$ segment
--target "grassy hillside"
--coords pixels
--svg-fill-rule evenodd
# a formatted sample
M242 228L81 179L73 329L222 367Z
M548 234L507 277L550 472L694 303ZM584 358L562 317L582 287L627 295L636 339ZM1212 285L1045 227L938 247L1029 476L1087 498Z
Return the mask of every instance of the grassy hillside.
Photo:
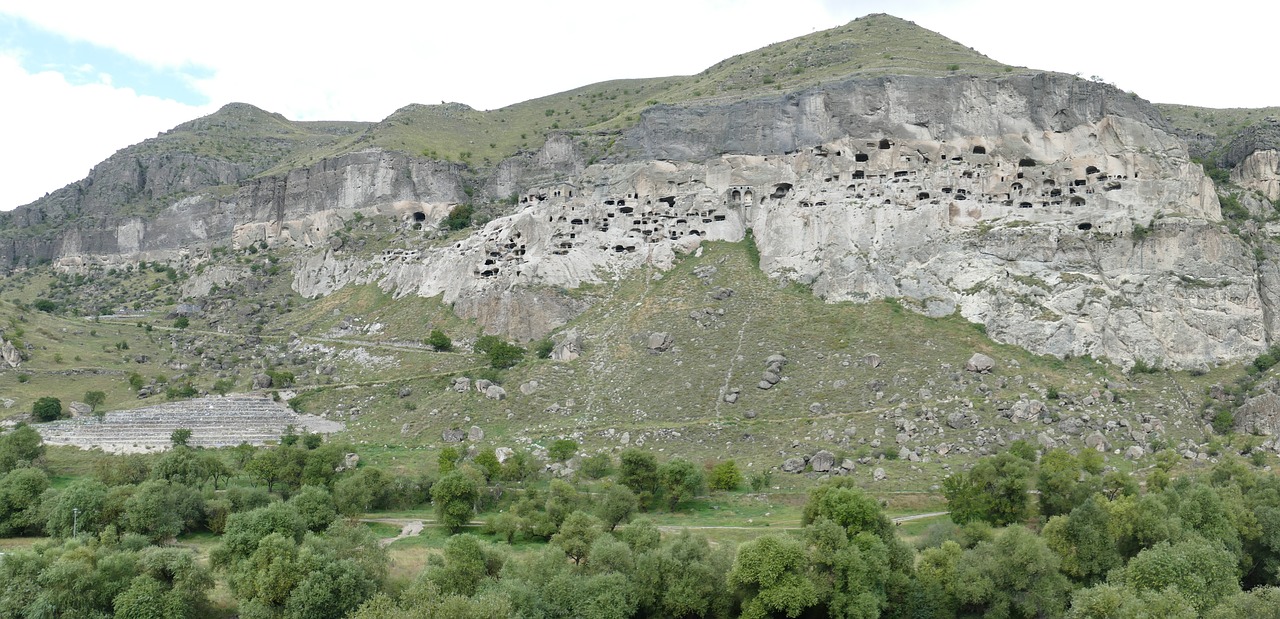
M941 35L895 17L881 14L866 16L839 27L799 37L725 60L695 75L609 81L527 101L496 110L482 112L457 103L438 105L409 105L370 128L358 138L334 144L329 150L319 149L288 162L303 163L357 147L374 146L482 165L492 164L521 150L538 149L549 131L587 132L616 131L634 124L640 112L651 105L739 99L798 89L849 76L907 75L1002 74L1021 70L1002 64Z

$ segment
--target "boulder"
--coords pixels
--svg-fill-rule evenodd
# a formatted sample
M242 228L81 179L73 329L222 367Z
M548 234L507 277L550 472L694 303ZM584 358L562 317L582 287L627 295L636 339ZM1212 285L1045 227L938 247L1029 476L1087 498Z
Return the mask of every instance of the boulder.
M873 481L882 481L886 479L886 474L883 468L876 468L873 472Z
M813 471L820 472L828 472L832 470L835 464L835 456L832 452L825 450L821 450L816 453L810 458L809 463Z
M664 352L670 349L674 342L673 338L669 333L663 332L654 332L649 335L647 339L647 347L651 352L658 353Z
M11 368L17 368L21 364L22 358L20 351L9 341L0 339L0 359Z
M484 432L479 426L472 425L466 434L467 440L474 442L483 440L485 436Z
M840 468L846 471L853 471L856 465L853 459L848 458L844 458L841 463Z
M258 389L264 389L272 387L272 378L268 375L264 373L258 373L253 376L252 380L253 388Z
M475 382L475 390L480 393L485 393L489 387L493 385L493 383L486 379L477 379Z
M802 473L805 467L805 462L803 458L797 457L793 457L785 460L781 467L784 472L795 473Z
M513 449L506 447L500 447L494 450L495 455L499 463L505 463L506 460L514 456L515 452Z
M968 372L985 373L989 373L994 369L995 363L994 359L982 353L974 353L966 363L965 368Z
M566 362L574 360L581 356L583 339L581 333L576 329L571 329L559 336L551 354L551 358L556 361Z
M1124 458L1131 460L1137 460L1142 458L1145 454L1144 448L1135 445L1129 447L1124 454Z
M539 385L538 381L534 380L530 380L520 385L518 390L524 395L532 395L537 392Z
M405 398L410 397L413 393L410 387L405 386L400 388L398 392L398 397L402 399Z
M92 407L85 403L77 401L73 401L69 404L68 408L73 418L86 416L90 415L93 411Z
M333 469L337 472L341 472L349 470L353 470L358 466L360 459L359 455L355 453L346 453L344 455L343 462Z
M497 400L502 400L506 398L506 393L504 389L497 385L491 385L484 391L486 398Z
M767 390L772 388L774 384L764 380L763 380L758 383L757 387L760 389Z
M762 373L762 381L770 384L771 385L777 384L781 379L780 375L772 371L767 370Z
M1110 446L1104 435L1101 432L1095 431L1086 437L1084 441L1086 446L1097 451L1104 452L1109 450Z
M470 379L466 377L460 376L454 378L451 387L455 392L464 393L470 389Z
M442 440L447 443L458 443L467 438L467 432L460 429L449 429L442 432Z
M788 363L788 359L784 355L778 354L773 354L766 359L766 365L776 365L780 367L784 366Z
M966 422L966 415L962 412L954 412L949 414L948 413L946 420L947 426L953 429L960 429L964 428L968 425Z
M874 369L880 367L882 363L882 360L880 356L876 354L867 354L862 358L862 362L868 366Z

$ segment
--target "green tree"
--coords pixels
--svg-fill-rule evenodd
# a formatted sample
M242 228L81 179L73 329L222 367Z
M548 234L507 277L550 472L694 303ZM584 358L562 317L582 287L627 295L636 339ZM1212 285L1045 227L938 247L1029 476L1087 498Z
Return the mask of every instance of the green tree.
M301 518L306 529L315 532L321 532L328 528L337 516L337 512L333 499L328 491L322 487L308 485L303 487L289 499L289 504Z
M0 474L6 473L20 466L27 466L41 462L46 451L41 437L37 430L24 423L19 423L10 431L0 435Z
M1059 570L1059 559L1036 534L1020 526L1012 526L1001 533L994 541L979 543L974 549L967 551L957 565L953 585L957 599L970 612L991 617L1039 617L1060 616L1064 612L1071 584Z
M731 491L738 489L741 485L743 481L742 473L738 469L734 460L729 460L719 463L712 469L710 478L708 484L712 490Z
M609 532L613 532L618 525L629 519L634 512L638 509L639 503L638 499L628 487L618 484L610 484L605 490L598 503L597 514Z
M192 431L187 428L179 428L174 430L171 434L170 440L173 447L186 447L192 435Z
M185 329L189 326L190 322L188 317L184 316L180 316L173 322L173 327L177 329Z
M33 416L37 421L46 422L53 421L61 418L63 411L62 403L58 398L50 396L45 396L36 400L33 404L32 412Z
M141 534L157 542L172 538L185 531L193 530L200 524L204 511L203 497L185 485L159 480L151 480L138 486L137 491L124 502L123 529L128 532Z
M442 448L438 455L437 460L440 474L445 474L453 472L462 458L462 454L458 448L451 446Z
M611 456L606 452L598 452L584 458L581 463L581 473L590 479L601 479L607 476L612 472L613 464Z
M49 487L49 478L42 470L29 468L18 468L0 477L0 537L12 537L25 534L40 534L46 518L41 517L41 496Z
M998 526L1019 522L1026 518L1029 506L1028 492L1031 473L1030 465L1024 458L1005 452L993 457L981 458L968 473L956 473L944 480L943 492L948 501L951 519L959 525L977 519L981 519Z
M801 541L770 534L741 544L727 579L730 586L736 588L743 601L741 617L745 619L764 619L780 613L789 618L795 618L820 602L817 586L807 574L808 560Z
M452 533L456 533L469 522L474 513L474 504L478 497L478 490L476 482L462 471L455 471L445 475L433 485L431 491L432 501L435 506L438 522Z
M579 564L587 557L592 545L601 533L599 520L589 514L579 511L574 511L567 516L560 527L560 531L551 537L551 543L561 548L569 558L573 559L575 564Z
M104 404L106 400L106 396L105 392L97 390L86 391L84 395L84 402L95 410L99 407Z
M1110 531L1111 523L1110 514L1090 497L1072 511L1069 516L1054 516L1045 527L1042 536L1046 543L1061 559L1061 569L1063 573L1087 585L1095 584L1105 578L1110 570L1121 565L1122 557Z
M1040 492L1039 499L1040 511L1047 517L1068 513L1076 506L1100 489L1100 482L1095 476L1085 472L1079 459L1064 449L1057 448L1046 451L1041 459L1037 476L1037 488ZM1085 453L1098 453L1095 451L1086 451Z
M548 449L548 457L555 462L564 462L576 455L579 446L577 442L570 439L556 439Z
M658 490L658 465L655 457L652 453L641 451L637 449L627 449L620 454L619 482L631 489L639 499L642 510L651 507Z
M431 331L425 343L436 351L443 352L447 352L453 350L453 344L451 339L439 329L436 329Z
M1123 583L1138 591L1164 592L1173 587L1190 602L1198 612L1205 613L1223 599L1240 592L1236 558L1218 544L1206 540L1194 538L1172 544L1162 543L1141 552L1126 565L1123 572Z
M472 205L468 203L464 203L454 207L441 223L449 230L460 230L470 225L472 220L474 209Z
M705 487L705 479L703 471L687 460L680 458L676 458L660 466L658 472L659 483L669 510L674 510L680 503L701 493Z

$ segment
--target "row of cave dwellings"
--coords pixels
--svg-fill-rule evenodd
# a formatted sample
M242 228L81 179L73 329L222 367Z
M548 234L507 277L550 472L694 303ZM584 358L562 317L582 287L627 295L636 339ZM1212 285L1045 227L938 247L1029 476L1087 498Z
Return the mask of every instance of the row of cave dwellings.
M848 182L841 196L849 200L880 200L883 205L898 204L913 210L919 203L937 204L943 199L979 201L1022 208L1062 206L1081 207L1087 204L1086 196L1098 190L1109 191L1119 190L1127 176L1109 176L1091 164L1078 171L1069 167L1038 166L1033 159L1021 159L1010 170L1008 164L992 162L983 145L971 147L972 163L958 153L945 162L962 167L961 172L935 193L923 185L919 169L935 162L919 150L904 154L887 139L866 143L866 151L894 151L879 155L873 164L871 152L831 152L821 146L811 149L814 156L836 160L823 178L824 183ZM687 235L706 236L706 225L727 220L721 207L746 208L785 198L794 190L793 184L784 182L761 188L750 186L731 186L717 204L705 198L700 205L677 208L677 195L640 197L639 192L605 198L599 206L586 208L592 213L578 213L578 206L569 202L574 196L574 186L566 184L522 196L519 203L529 206L549 201L567 203L568 211L547 218L555 227L550 254L563 256L582 244L587 232L608 233L611 229L626 228L624 238L612 245L603 245L598 249L622 254L635 252L644 245L679 239ZM496 237L486 240L483 262L473 272L480 277L496 277L503 269L523 262L527 248L517 231L508 239ZM999 186L1005 191L987 192L983 186L984 174L1000 174ZM801 199L799 207L826 206L826 199ZM697 194L678 187L686 183L668 182L678 195ZM887 168L882 165L888 157L896 157L896 165ZM1091 229L1091 224L1081 223L1079 229Z
M933 163L929 156L917 150L907 155L898 151L877 156L880 161L872 162L870 152L852 152L853 165L848 165L844 150L833 152L837 161L823 179L825 183L848 181L842 198L853 200L880 200L883 205L897 204L912 210L920 203L937 204L943 199L980 201L1003 206L1024 208L1061 206L1082 207L1087 204L1086 196L1098 190L1107 191L1120 190L1127 175L1109 176L1091 164L1082 168L1037 166L1037 162L1028 158L1020 159L1011 171L1006 164L993 164L983 145L972 146L973 163L966 163L964 155L956 154L945 161L963 167L958 177L954 177L935 192L921 183L920 168ZM756 188L746 186L732 186L723 201L729 207L750 207L755 205ZM778 183L767 188L759 203L785 198L794 188L791 183ZM983 174L999 174L999 187L1005 191L987 192L982 185ZM867 142L868 150L892 150L893 146L887 138L876 142ZM818 199L801 199L799 207L825 206L828 202ZM811 154L828 159L833 154L822 147L815 147ZM888 157L896 158L897 165L883 166ZM1079 224L1080 229L1091 229L1091 224ZM818 193L835 193L820 189Z

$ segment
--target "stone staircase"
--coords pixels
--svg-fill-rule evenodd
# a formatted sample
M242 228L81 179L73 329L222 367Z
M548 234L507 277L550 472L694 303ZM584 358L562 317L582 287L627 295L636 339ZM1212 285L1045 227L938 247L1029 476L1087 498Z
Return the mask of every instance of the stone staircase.
M297 433L310 432L329 434L343 430L344 424L309 415L300 415L285 405L265 397L249 395L234 395L222 397L209 397L169 403L133 410L108 412L102 419L86 417L34 425L47 444L75 446L84 449L98 448L111 453L132 453L163 450L170 447L170 435L175 429L184 428L193 431L189 445L205 447L225 447L246 443L258 445L277 440L288 426L292 425Z

